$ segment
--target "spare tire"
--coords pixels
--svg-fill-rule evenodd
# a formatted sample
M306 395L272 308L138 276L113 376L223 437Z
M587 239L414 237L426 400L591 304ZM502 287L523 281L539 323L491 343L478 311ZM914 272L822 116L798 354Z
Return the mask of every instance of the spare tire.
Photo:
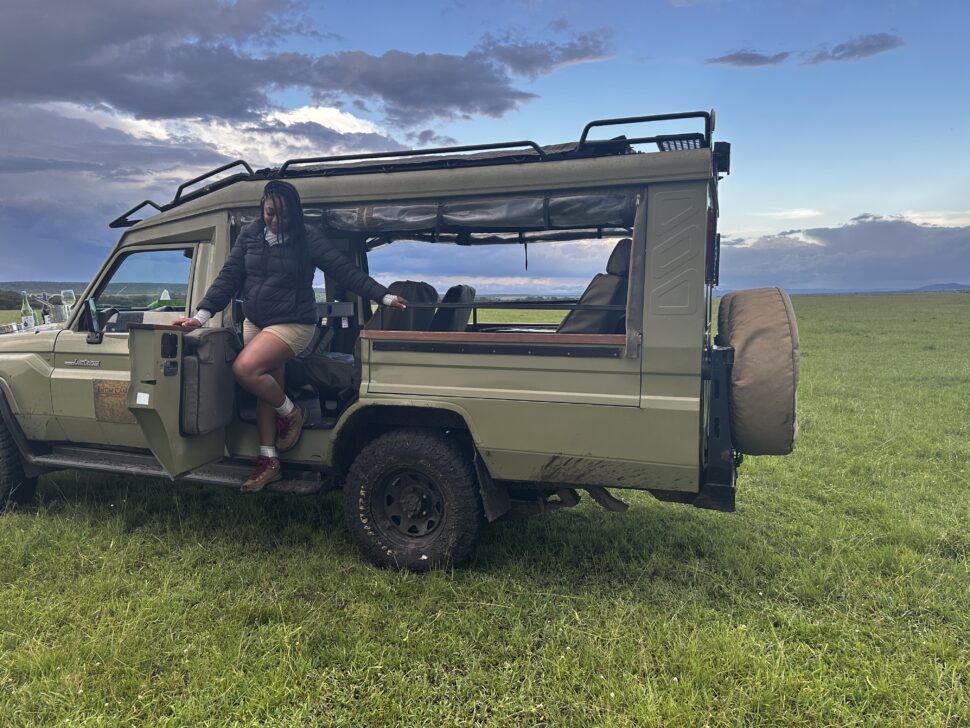
M730 292L722 298L719 309L717 344L735 349L730 390L731 432L734 449L752 455L783 455L792 452L797 434L796 409L796 392L799 374L799 340L794 311L788 294L780 288L763 288Z

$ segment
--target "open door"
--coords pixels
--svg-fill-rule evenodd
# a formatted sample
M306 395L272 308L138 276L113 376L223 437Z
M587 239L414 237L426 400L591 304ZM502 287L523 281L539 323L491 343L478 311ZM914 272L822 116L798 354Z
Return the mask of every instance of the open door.
M234 416L235 382L230 368L239 348L235 335L230 329L203 328L188 332L175 326L131 324L129 344L131 375L127 404L143 432L151 450L170 477L174 478L221 458L225 451L226 428Z

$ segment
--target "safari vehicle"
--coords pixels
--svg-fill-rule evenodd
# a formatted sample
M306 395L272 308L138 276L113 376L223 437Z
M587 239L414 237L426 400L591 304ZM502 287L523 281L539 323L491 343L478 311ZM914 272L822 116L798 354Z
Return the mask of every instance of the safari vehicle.
M442 294L423 281L397 281L390 288L412 302L407 311L376 310L327 279L317 335L307 352L287 366L287 392L310 409L310 420L297 447L283 456L284 479L269 489L307 494L342 485L346 526L363 553L377 564L421 570L465 560L485 524L513 512L540 512L576 505L582 491L610 511L626 509L616 489L647 490L659 499L732 512L741 454L785 454L794 447L798 336L789 300L779 289L734 292L721 301L718 340L712 328L713 296L719 269L718 182L730 169L730 145L713 141L713 111L591 121L577 142L544 147L528 142L290 160L277 168L255 171L241 159L185 183L165 206L146 199L110 224L126 230L62 329L0 337L0 494L4 503L29 499L39 474L64 467L237 486L258 452L253 399L235 385L231 371L242 325L238 301L189 334L169 322L194 310L225 260L241 226L255 217L265 181L283 177L298 186L309 225L316 225L365 271L379 249L408 241L439 251L507 244L523 251L575 241L597 241L612 254L578 300L486 300L461 282ZM594 140L606 127L643 124L703 125L703 131ZM567 311L559 324L496 323L508 308ZM158 213L140 221L130 217L148 205Z

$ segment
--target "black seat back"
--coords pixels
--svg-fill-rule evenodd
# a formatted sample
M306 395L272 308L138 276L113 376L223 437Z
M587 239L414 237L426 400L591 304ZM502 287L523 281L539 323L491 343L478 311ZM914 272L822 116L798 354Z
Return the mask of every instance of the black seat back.
M409 307L403 311L382 306L367 323L364 329L369 330L428 331L435 310L433 307ZM427 303L436 304L439 299L436 289L428 283L412 281L395 281L387 288L390 293L403 297L410 303Z
M626 301L632 242L631 238L624 238L617 243L610 256L605 274L596 274L578 301L579 305L623 305ZM609 311L573 310L568 313L557 329L557 333L599 333L603 334L624 333L620 327L624 317L624 310Z
M472 310L471 305L474 301L475 291L473 287L465 285L455 285L448 289L440 303L468 303L469 307L444 308L440 307L434 312L429 331L448 332L462 332L466 330Z

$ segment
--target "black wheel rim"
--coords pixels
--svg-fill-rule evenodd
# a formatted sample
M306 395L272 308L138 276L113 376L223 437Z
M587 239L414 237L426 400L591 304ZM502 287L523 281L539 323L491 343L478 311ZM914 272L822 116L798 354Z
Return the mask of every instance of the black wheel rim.
M439 528L444 516L445 504L443 495L433 480L422 473L412 469L399 469L382 478L374 493L375 514L384 528L397 536L409 539L417 539L431 535Z

